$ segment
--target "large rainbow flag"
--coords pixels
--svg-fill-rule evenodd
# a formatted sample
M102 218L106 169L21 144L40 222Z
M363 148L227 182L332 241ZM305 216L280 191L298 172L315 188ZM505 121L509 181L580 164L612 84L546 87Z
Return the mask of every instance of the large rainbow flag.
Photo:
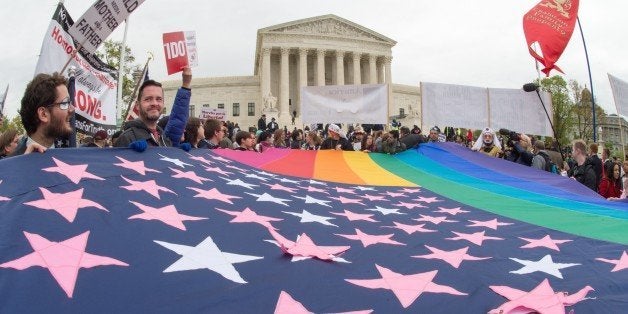
M573 180L478 154L454 144L429 144L395 155L329 151L270 150L262 154L227 150L194 150L188 153L177 149L156 148L140 153L127 149L67 149L0 160L0 313L96 312L321 313L419 313L503 313L518 312L562 313L572 309L578 313L617 313L628 312L628 202L608 202Z

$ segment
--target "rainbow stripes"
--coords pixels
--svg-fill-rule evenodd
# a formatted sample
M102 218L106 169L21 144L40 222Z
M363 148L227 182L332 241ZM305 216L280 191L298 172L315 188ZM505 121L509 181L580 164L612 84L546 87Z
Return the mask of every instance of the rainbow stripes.
M317 180L359 185L394 186L420 186L460 203L514 219L576 235L628 245L628 203L607 201L573 180L482 155L451 143L422 145L418 150L410 150L397 155L369 154L359 152L309 151L273 149L261 154L227 150L214 150L217 154L269 172Z

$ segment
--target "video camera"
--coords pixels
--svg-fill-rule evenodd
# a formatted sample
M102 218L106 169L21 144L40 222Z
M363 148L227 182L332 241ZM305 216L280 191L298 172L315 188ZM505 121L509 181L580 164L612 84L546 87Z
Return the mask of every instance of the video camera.
M521 134L514 131L513 131L503 128L499 130L499 134L506 136L511 140L516 141L520 140Z

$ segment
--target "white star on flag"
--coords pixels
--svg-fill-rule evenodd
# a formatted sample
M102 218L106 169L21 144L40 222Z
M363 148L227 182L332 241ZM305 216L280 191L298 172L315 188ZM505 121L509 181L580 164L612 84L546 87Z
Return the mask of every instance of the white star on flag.
M256 201L261 202L271 202L285 206L290 206L284 202L289 202L292 200L278 198L271 195L267 193L261 194L262 195L252 193L244 192L247 194L257 197Z
M237 283L247 283L240 275L233 265L233 264L262 259L262 257L236 254L221 251L214 242L211 237L208 237L196 246L189 246L159 241L155 240L156 243L182 256L182 257L163 271L164 273L171 272L192 270L203 269L207 269L217 273L227 279Z
M539 271L547 274L552 275L558 278L563 279L562 273L560 271L561 269L574 266L581 265L577 263L555 263L550 255L547 255L538 261L533 261L523 260L515 258L509 258L525 266L515 271L510 271L510 273L519 274L527 274Z
M179 159L170 158L159 154L159 156L161 156L160 160L161 160L172 163L182 168L185 168L186 164L188 166L194 166L190 164L184 162Z
M282 211L286 214L296 216L301 218L300 222L303 223L312 222L316 222L324 225L338 227L338 226L329 222L328 220L334 219L336 218L332 217L321 216L309 213L307 210L303 210L302 213L298 213Z

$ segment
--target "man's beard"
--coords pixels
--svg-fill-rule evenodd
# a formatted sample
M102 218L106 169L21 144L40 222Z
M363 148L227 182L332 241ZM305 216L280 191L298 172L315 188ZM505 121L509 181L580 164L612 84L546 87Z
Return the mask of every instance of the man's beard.
M55 138L64 137L70 135L73 131L72 127L66 127L66 119L62 119L57 117L53 115L50 124L46 129L45 133L46 137L51 138Z
M161 116L161 112L160 112L156 115L150 116L148 112L148 110L143 110L143 109L140 105L140 108L139 115L142 120L149 122L156 122L158 121L160 116ZM146 109L150 109L150 105L149 107Z

